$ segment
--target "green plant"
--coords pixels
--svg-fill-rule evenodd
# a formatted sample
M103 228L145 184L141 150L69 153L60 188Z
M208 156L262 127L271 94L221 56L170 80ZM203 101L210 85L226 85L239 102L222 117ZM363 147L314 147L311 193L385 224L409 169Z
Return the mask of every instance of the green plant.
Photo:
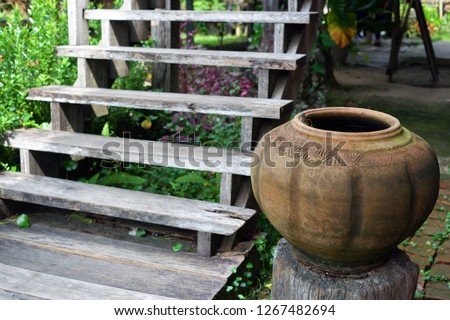
M254 265L249 261L245 266L245 270L241 273L238 274L238 270L235 266L231 270L234 276L232 283L225 288L228 293L234 293L239 300L246 300L249 289L255 284Z
M18 216L16 220L16 224L21 228L29 228L31 225L29 216L26 214L22 214Z
M223 11L227 8L224 2L220 0L195 0L194 3L194 10L199 11ZM214 24L214 28L220 40L219 41L222 46L223 43L223 38L225 34L225 24L220 22ZM196 28L203 34L210 34L212 29L209 24L199 22L195 24Z
M0 102L0 133L6 130L21 127L34 127L44 122L49 122L49 109L47 103L26 101L26 96L29 88L53 84L72 84L76 77L76 67L74 61L68 58L56 57L54 53L55 46L68 43L67 28L67 19L66 10L60 10L59 1L55 0L32 0L26 15L16 8L12 12L6 13L6 26L0 26ZM17 158L13 155L11 150L1 150L0 155L0 161L8 164L7 166L14 167L14 162ZM22 23L23 19L28 19L28 23Z

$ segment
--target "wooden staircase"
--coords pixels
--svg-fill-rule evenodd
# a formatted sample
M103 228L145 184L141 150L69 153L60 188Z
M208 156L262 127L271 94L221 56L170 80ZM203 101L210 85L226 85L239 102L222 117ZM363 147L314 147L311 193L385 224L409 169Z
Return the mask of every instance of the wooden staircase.
M57 55L78 58L78 79L74 86L50 86L30 89L28 99L51 102L51 130L23 129L5 133L4 146L20 149L22 173L0 172L0 195L3 211L8 211L4 203L26 203L162 226L196 233L197 253L174 252L169 248L158 248L154 243L142 244L111 236L114 231L106 233L72 229L59 217L43 218L38 213L31 229L21 230L10 224L0 224L0 240L2 248L0 255L0 298L86 299L212 299L224 293L224 288L233 275L232 268L240 268L249 252L242 243L242 234L250 226L255 214L249 177L254 143L267 131L289 119L300 85L301 76L306 64L306 53L312 42L324 1L290 0L287 12L217 12L179 11L177 1L125 0L122 9L86 10L89 0L68 0L70 45L57 47ZM237 150L85 134L84 124L86 111L91 109L98 115L104 114L110 106L140 109L213 114L242 117L241 142L243 149ZM215 172L222 173L220 203L214 203L121 189L66 180L59 176L59 155L64 155ZM128 74L126 61L141 61L172 65L187 64L255 68L258 73L258 98L203 96L170 92L149 92L109 89L112 79ZM263 23L274 24L274 52L268 53L177 49L171 29L179 21ZM98 46L89 45L88 20L101 20L103 38ZM163 35L161 48L131 47L130 43L147 39L152 21L152 33ZM175 82L176 67L164 74Z

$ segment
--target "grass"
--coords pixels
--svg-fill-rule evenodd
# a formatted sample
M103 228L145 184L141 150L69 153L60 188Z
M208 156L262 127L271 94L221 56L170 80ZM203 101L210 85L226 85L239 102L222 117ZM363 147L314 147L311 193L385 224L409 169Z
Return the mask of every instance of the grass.
M194 38L194 41L196 45L210 46L214 46L225 45L238 42L246 42L248 39L244 36L226 35L223 39L223 43L220 43L220 39L218 36L214 35L208 35L196 34Z
M399 119L402 125L420 136L430 143L433 148L440 157L450 157L450 130L448 130L448 125L450 117L450 110L446 105L426 104L421 104L406 97L400 99L398 98L394 99L389 97L375 96L377 95L360 97L351 94L351 90L346 91L330 91L327 95L327 104L330 106L355 106L372 109L390 114Z

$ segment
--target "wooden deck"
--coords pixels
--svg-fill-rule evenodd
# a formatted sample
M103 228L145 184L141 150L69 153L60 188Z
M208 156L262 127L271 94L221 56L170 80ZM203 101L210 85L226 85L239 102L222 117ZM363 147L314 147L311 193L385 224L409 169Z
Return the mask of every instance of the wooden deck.
M244 261L247 248L241 246L243 252L228 252L227 256L204 258L195 254L194 241L190 241L188 234L179 239L158 231L143 238L137 238L127 234L134 223L120 220L105 220L101 222L88 223L77 221L77 217L69 214L35 212L29 214L33 225L25 230L17 227L13 219L0 220L0 299L125 299L141 300L148 299L212 299L223 296L226 283L232 275L232 267L238 267ZM171 246L179 242L184 246L181 252L174 252Z

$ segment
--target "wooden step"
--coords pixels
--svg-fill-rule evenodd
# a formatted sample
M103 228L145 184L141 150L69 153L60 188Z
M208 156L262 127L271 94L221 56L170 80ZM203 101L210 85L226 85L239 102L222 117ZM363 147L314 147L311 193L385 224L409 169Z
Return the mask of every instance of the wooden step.
M236 51L222 51L178 49L154 48L107 46L80 45L78 46L61 46L57 47L57 55L70 57L90 59L111 60L142 61L176 64L190 64L210 66L228 66L233 67L271 69L274 70L288 70L293 71L306 63L306 55L300 54L266 53L258 52Z
M67 86L45 86L47 87L34 88L30 89L27 98L29 100L34 100L63 103L80 104L89 104L120 107L144 109L149 110L159 110L179 112L193 112L207 114L216 114L228 116L237 116L274 119L279 119L283 113L291 111L293 104L292 100L264 99L200 95L142 91L120 90L97 88L87 88Z
M191 230L222 235L231 235L241 228L247 220L255 214L254 210L229 206L201 201L128 190L40 176L24 174L15 172L0 172L0 198L58 208L91 213L102 215Z
M295 24L307 24L318 21L318 12L280 12L258 11L198 11L176 10L126 10L104 9L97 9L95 10L84 10L84 19L90 20L131 21L129 20L146 21L177 21L182 22L186 21L199 22L216 22L239 23L272 23Z
M162 242L175 241L168 239L135 239L130 236L123 238L120 234L123 230L96 223L78 227L72 230L67 229L67 217L52 214L51 225L47 220L48 213L29 213L32 224L29 229L20 229L13 223L0 224L0 298L2 293L9 292L9 299L13 293L17 298L42 299L159 299L212 299L223 289L232 273L232 269L240 266L245 258L244 254L237 253L228 256L204 258L192 253L156 247ZM114 236L120 236L123 240L117 240Z
M162 296L146 294L107 286L89 283L57 276L49 275L45 273L31 271L27 269L19 268L0 263L0 289L6 292L12 292L20 294L25 294L34 298L58 300L153 300L165 300L168 298Z
M108 137L70 132L35 129L19 130L5 132L4 146L22 149L80 156L130 163L135 163L214 172L228 173L249 176L251 167L252 157L251 153L233 149L197 146L186 144L180 144L113 137Z

